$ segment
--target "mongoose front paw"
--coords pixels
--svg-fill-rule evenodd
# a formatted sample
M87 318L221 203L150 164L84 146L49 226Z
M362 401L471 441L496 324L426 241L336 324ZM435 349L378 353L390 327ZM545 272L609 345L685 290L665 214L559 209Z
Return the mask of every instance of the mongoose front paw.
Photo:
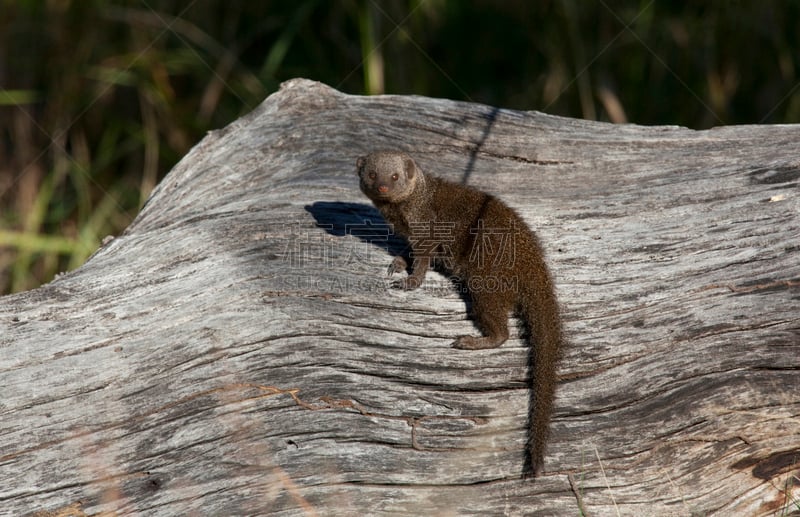
M389 266L387 271L389 276L390 276L396 273L402 272L406 270L408 265L406 260L400 256L396 256L393 260Z

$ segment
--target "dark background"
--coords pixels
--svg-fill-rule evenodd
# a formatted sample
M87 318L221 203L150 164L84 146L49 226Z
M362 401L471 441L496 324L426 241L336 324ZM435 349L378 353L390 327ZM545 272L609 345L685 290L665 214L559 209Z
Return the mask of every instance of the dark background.
M678 2L592 0L416 0L182 1L0 0L0 293L29 289L51 279L55 273L79 266L106 235L117 235L130 223L156 183L210 129L219 128L253 109L285 79L303 77L318 80L346 92L416 94L486 103L496 106L619 123L676 124L698 129L727 124L792 123L800 121L800 3L791 1L712 1Z

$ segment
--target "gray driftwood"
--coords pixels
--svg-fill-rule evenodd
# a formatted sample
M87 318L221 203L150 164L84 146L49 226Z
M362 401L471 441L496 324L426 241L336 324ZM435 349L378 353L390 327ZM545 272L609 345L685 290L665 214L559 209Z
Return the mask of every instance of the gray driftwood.
M132 225L80 267L42 288L0 299L0 513L52 515L528 515L788 515L800 507L800 126L741 126L709 130L605 124L444 100L404 96L350 97L316 82L290 81L251 114L203 139L161 183ZM458 351L447 347L456 336L476 331L452 282L433 272L418 292L387 290L385 268L402 245L387 236L380 217L358 189L354 166L357 155L383 148L406 150L428 171L493 192L519 211L543 240L557 285L568 335L544 475L521 481L527 408L526 347L518 333L497 351Z

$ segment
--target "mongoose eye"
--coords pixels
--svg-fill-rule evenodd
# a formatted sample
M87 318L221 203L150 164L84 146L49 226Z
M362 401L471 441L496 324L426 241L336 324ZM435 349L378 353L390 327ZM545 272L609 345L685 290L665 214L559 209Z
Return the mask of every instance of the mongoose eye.
M393 174L391 178L392 178L393 181L397 181L399 177L400 176L396 173L394 174Z
M368 175L369 178L374 180L376 177L377 176L375 172L370 172Z

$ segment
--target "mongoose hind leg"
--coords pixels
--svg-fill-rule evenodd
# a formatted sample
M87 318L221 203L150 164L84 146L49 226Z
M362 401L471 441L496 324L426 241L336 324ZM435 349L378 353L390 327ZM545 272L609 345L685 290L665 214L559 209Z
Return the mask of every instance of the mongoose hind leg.
M508 323L508 316L510 308L504 298L496 293L477 292L472 294L473 314L478 326L484 334L482 337L468 336L462 336L452 343L453 348L475 350L497 348L509 338Z

